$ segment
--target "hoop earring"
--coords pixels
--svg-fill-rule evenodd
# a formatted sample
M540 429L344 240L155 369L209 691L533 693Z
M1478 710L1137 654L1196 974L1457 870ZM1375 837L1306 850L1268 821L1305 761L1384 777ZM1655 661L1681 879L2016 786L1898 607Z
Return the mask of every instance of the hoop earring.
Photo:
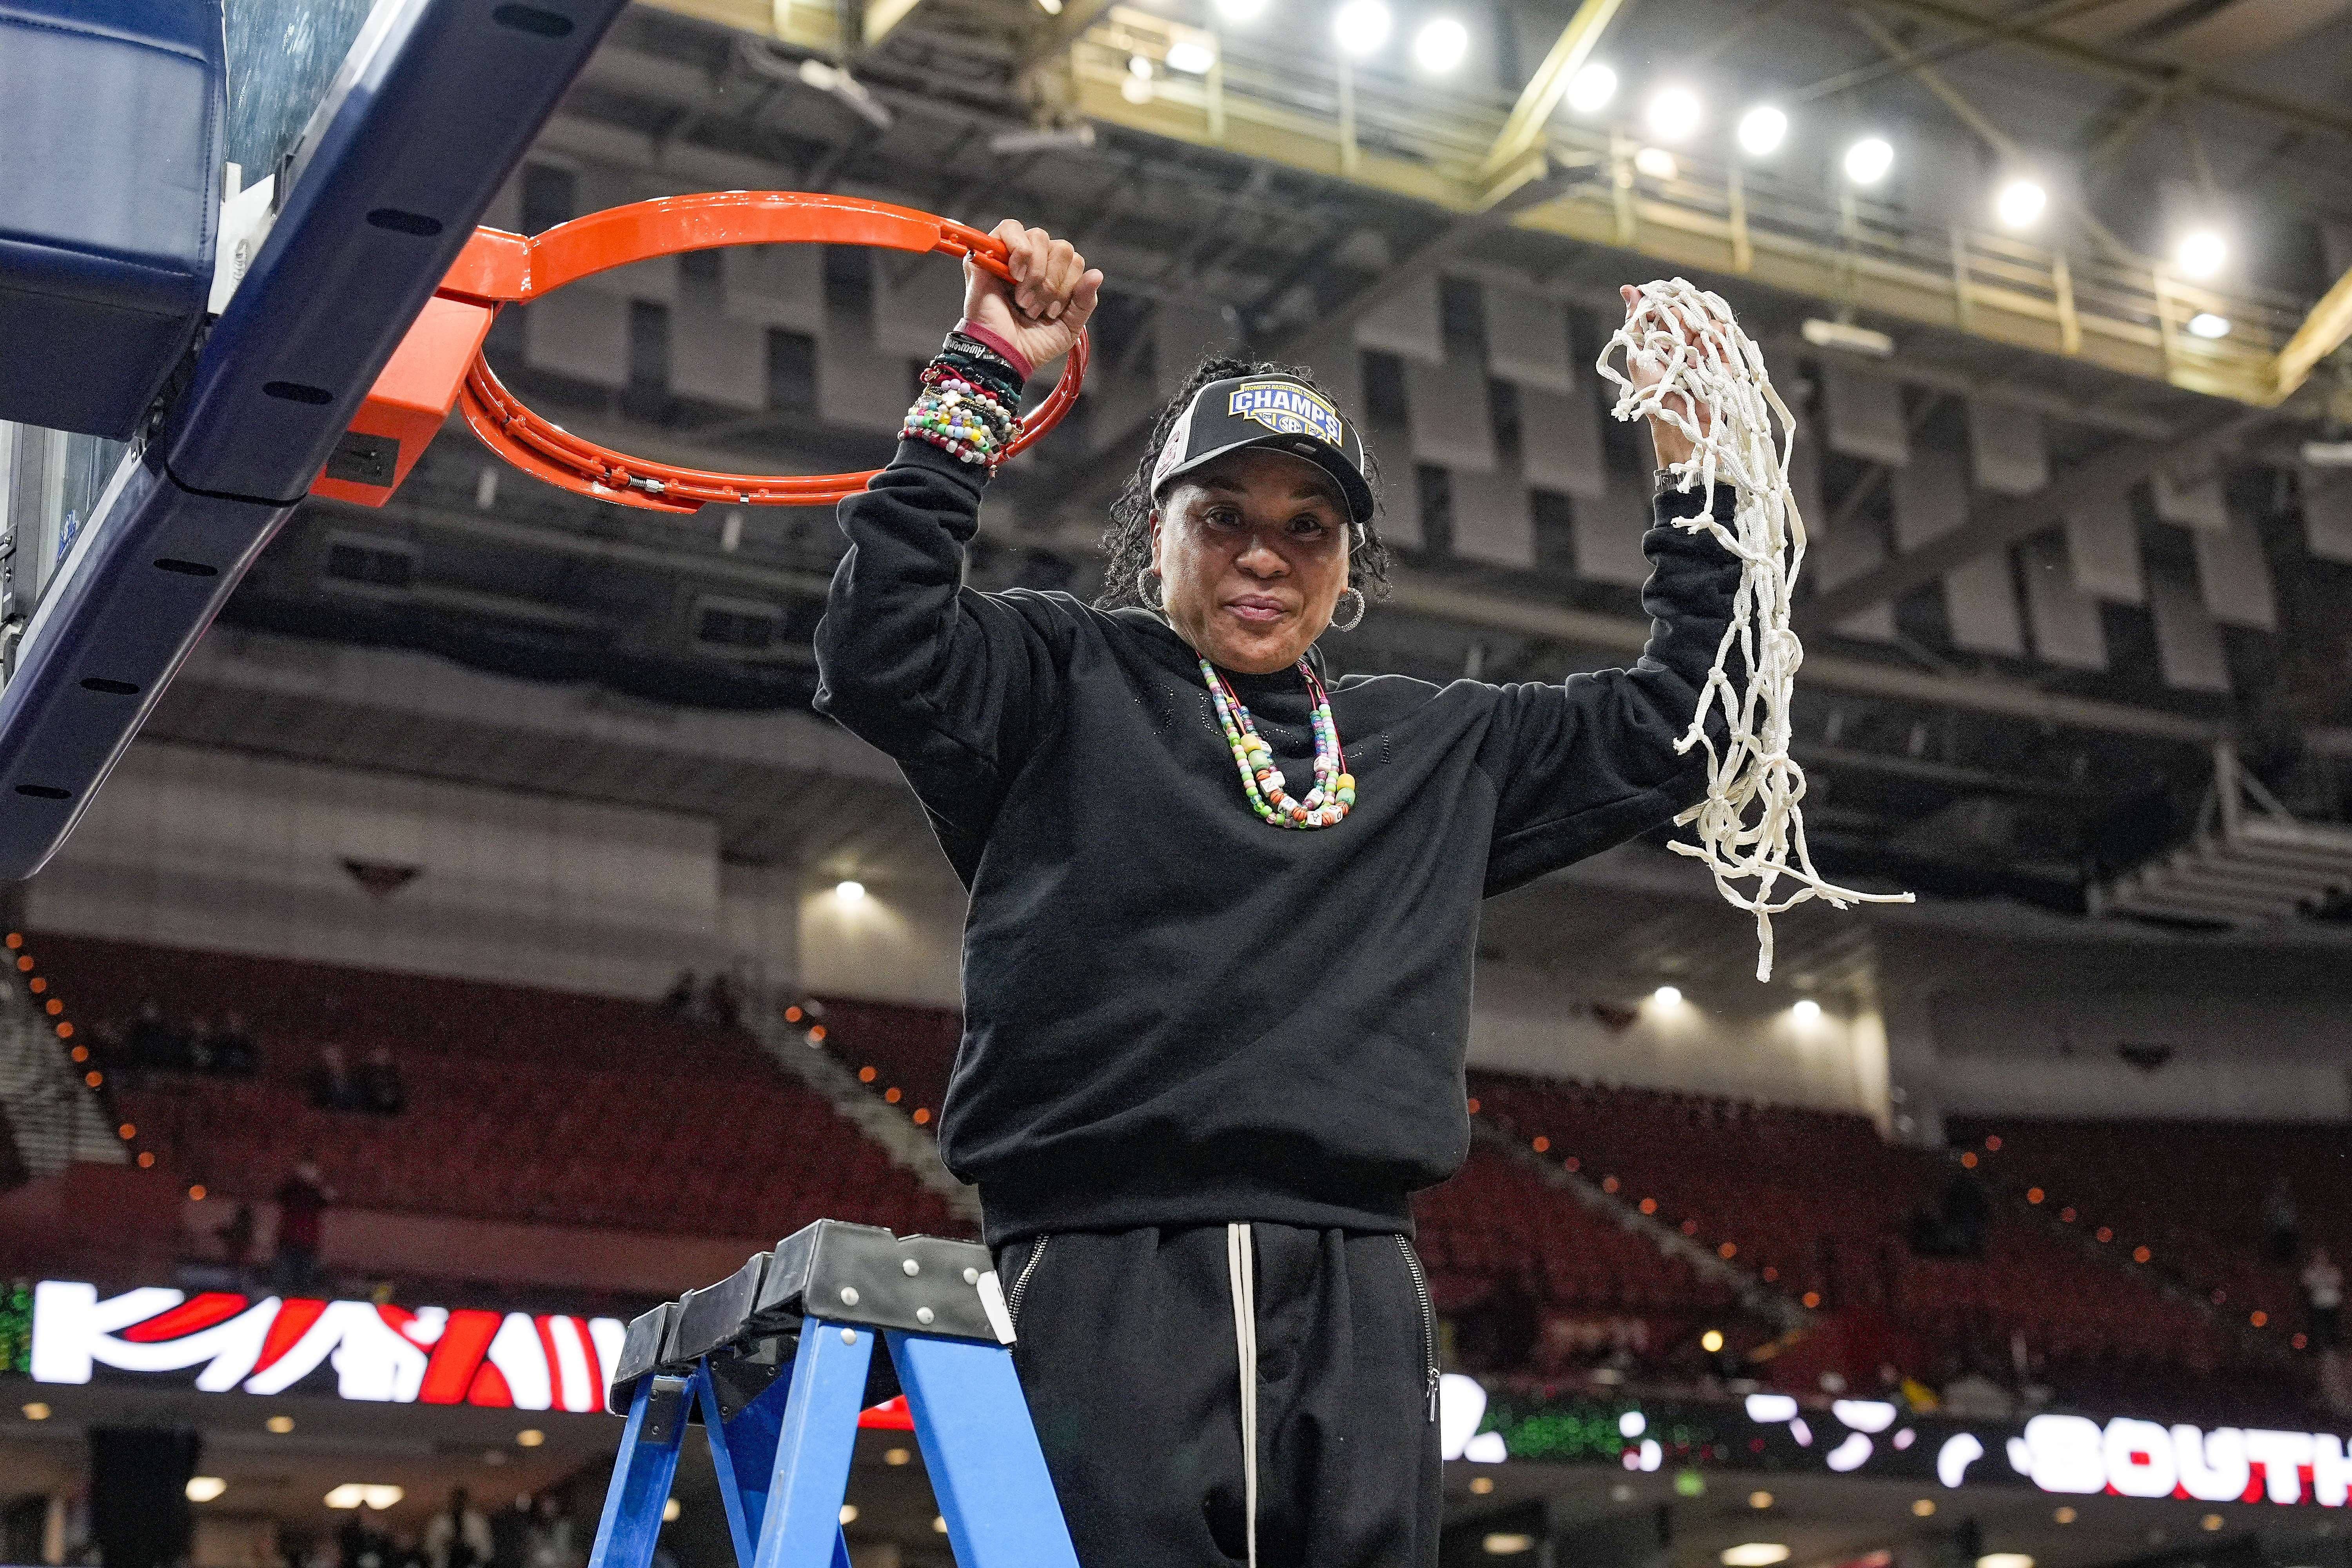
M1150 580L1160 576L1155 567L1148 564L1138 573L1136 583L1137 597L1143 606L1156 613L1165 614L1165 607L1160 589L1153 587Z
M1339 597L1342 601L1352 599L1354 603L1353 613L1344 622L1336 616L1329 624L1332 629L1341 632L1352 631L1364 618L1368 606L1365 595L1359 590L1351 586L1343 591Z

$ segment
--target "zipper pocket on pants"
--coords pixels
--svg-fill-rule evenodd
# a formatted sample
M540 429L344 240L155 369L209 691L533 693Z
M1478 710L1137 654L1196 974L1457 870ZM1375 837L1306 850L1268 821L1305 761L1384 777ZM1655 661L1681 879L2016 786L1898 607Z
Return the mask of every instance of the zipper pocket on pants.
M1425 1273L1408 1239L1399 1233L1394 1238L1408 1269L1420 1311L1423 1363L1426 1372L1425 1392L1427 1420L1433 1423L1438 1418L1440 1373L1435 1359L1436 1338L1433 1308Z
M1022 1305L1027 1289L1050 1241L1050 1235L1040 1234L1015 1279L1006 1301L1007 1312L1016 1331Z

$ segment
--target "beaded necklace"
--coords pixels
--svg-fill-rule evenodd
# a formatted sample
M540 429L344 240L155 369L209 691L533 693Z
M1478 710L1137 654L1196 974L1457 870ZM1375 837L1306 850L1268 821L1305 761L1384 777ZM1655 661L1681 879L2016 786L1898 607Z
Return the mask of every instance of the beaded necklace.
M1275 766L1271 749L1256 732L1249 710L1219 671L1204 658L1199 663L1253 810L1272 826L1299 829L1331 826L1345 818L1356 799L1355 779L1345 769L1345 760L1325 687L1304 658L1297 666L1306 684L1315 740L1314 771L1317 782L1303 800L1291 797L1283 790L1286 779Z

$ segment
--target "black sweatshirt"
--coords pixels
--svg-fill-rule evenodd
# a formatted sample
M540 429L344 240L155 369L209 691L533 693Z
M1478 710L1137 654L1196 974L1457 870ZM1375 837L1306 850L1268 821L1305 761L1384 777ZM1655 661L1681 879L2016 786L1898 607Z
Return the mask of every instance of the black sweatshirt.
M982 474L926 444L902 442L891 465L838 510L849 541L814 641L823 679L816 707L898 761L971 898L963 946L965 1027L939 1130L948 1167L980 1188L991 1245L1040 1233L1242 1221L1411 1232L1410 1192L1445 1180L1467 1153L1464 1071L1479 900L1657 826L1704 795L1704 752L1675 754L1729 616L1738 566L1713 539L1659 524L1648 531L1650 644L1634 668L1512 686L1352 675L1331 687L1332 711L1359 798L1344 822L1320 830L1280 830L1253 814L1191 647L1143 609L1098 611L1063 593L965 590L961 573L982 500ZM1287 777L1309 778L1312 742L1301 678L1229 676ZM1696 514L1699 497L1665 495L1659 518Z

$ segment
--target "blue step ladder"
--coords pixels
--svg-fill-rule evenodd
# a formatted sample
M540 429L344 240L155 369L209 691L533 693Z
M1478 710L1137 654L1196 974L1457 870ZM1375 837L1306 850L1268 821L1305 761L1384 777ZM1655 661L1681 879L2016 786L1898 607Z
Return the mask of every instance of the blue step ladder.
M731 1277L643 1313L630 1324L608 1394L607 1409L627 1418L588 1568L650 1568L688 1426L698 1419L707 1433L740 1568L849 1568L840 1519L860 1413L868 1402L868 1377L896 1371L959 1568L1078 1568L1012 1360L1013 1326L988 1249L976 1244L923 1237L898 1237L883 1228L821 1220L754 1257ZM872 1361L877 1335L890 1352L885 1367Z

